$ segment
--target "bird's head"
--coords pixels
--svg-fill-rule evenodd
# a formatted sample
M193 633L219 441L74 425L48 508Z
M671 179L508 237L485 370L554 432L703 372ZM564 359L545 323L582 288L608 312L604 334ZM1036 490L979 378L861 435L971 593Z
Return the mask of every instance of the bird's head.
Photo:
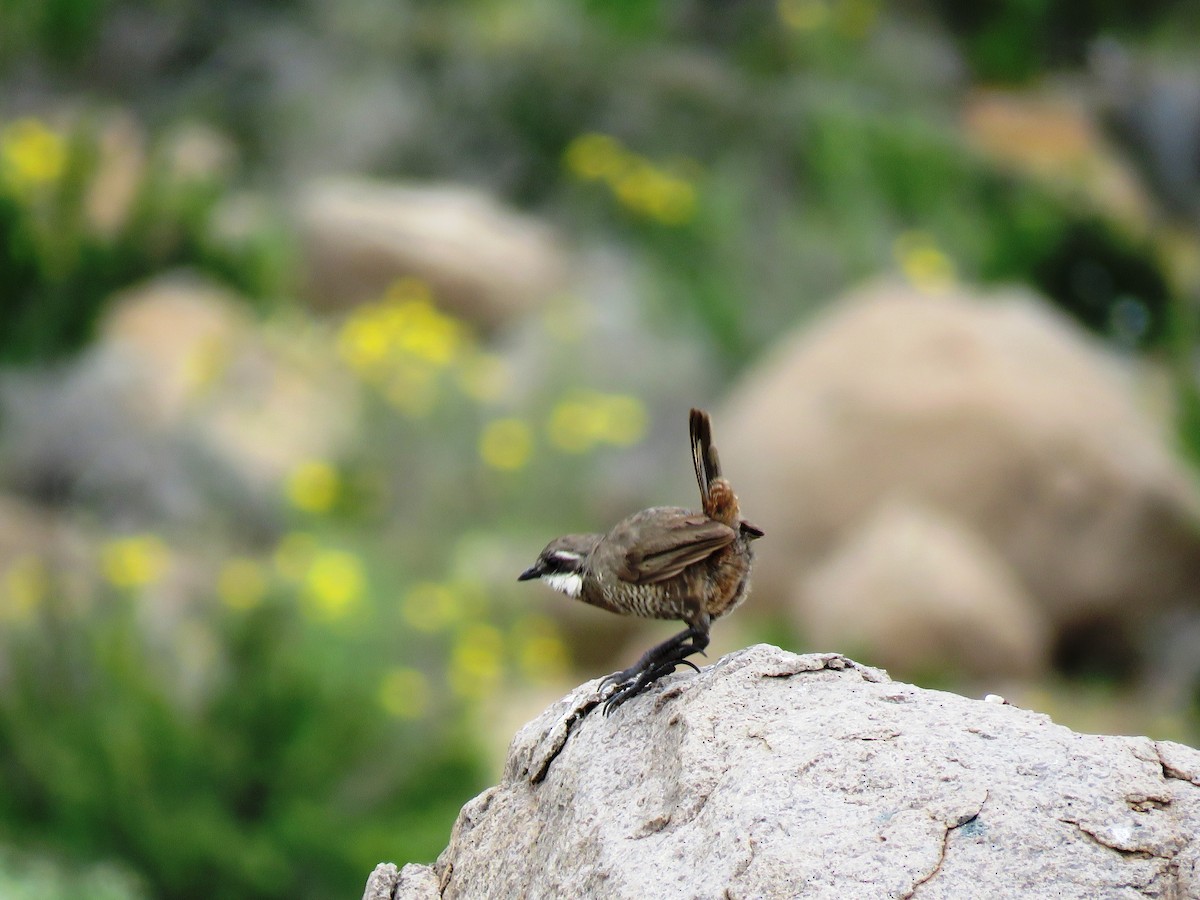
M578 598L582 592L585 562L602 536L597 534L578 534L560 537L549 543L542 551L533 565L520 574L518 581L540 579L552 588L573 598Z

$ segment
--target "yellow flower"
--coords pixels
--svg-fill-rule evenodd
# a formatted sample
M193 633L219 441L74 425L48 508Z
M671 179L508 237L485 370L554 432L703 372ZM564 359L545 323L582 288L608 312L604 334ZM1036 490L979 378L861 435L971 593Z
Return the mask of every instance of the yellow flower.
M653 186L653 190L648 200L651 212L661 222L668 225L682 225L694 218L696 206L696 191L692 184L680 178L666 176L657 180Z
M625 206L635 212L644 214L649 212L652 194L656 191L656 181L660 176L650 163L642 161L618 179L613 186L616 197Z
M634 213L652 218L668 225L682 225L694 217L696 205L696 188L688 179L660 168L645 158L622 147L614 138L603 134L589 133L575 138L564 151L564 162L569 171L582 180L606 182L620 203ZM683 168L697 168L684 159Z
M316 460L309 460L295 467L289 475L286 482L286 495L291 504L302 511L313 513L327 512L335 505L340 492L340 478L335 468L327 462Z
M557 404L552 411L547 427L548 438L552 444L561 450L571 453L582 453L588 451L601 439L605 418L593 405L579 398L569 398Z
M893 254L909 282L924 292L936 292L953 285L956 275L953 261L938 248L932 236L924 231L908 231L898 236L893 245Z
M458 321L441 313L428 300L411 300L388 311L394 316L393 324L397 346L403 351L437 366L446 366L454 359L462 343L462 330Z
M449 679L452 690L460 696L467 698L479 698L485 696L494 689L503 671L503 656L504 640L498 629L488 624L476 624L465 629L456 641L451 653Z
M276 548L273 557L274 566L281 577L292 582L299 582L305 577L318 549L317 541L312 535L304 532L293 532L284 536Z
M650 217L668 225L683 225L694 217L696 205L696 190L688 180L669 173L644 160L639 160L612 183L618 201L637 214Z
M49 590L49 577L44 563L37 555L29 554L15 558L3 575L3 606L0 610L0 614L5 619L12 622L26 622L30 620L34 612L43 602Z
M629 446L643 439L647 421L647 415L643 404L634 396L586 391L579 391L571 394L553 408L547 427L548 436L552 444L565 452L578 453L586 452L598 444L606 443L618 446Z
M440 373L470 356L474 344L465 327L456 319L442 312L433 304L428 287L415 279L404 279L392 286L381 301L358 308L342 326L337 339L338 351L344 361L361 379L377 387L390 404L405 415L415 418L426 416L436 405Z
M405 278L392 286L380 302L361 305L346 321L338 333L337 348L344 361L361 377L371 381L385 379L392 367L399 363L419 363L436 370L452 364L470 342L461 322L436 308L427 287L419 281Z
M346 321L339 332L337 340L337 349L343 360L360 376L368 379L376 374L388 357L390 346L389 337L377 319L364 307Z
M430 699L430 687L427 677L417 669L396 667L387 672L381 682L378 695L380 704L387 713L400 719L415 719L424 716L428 711Z
M823 26L829 21L831 12L827 0L779 0L777 7L779 17L784 24L797 31L810 31L815 30Z
M578 136L570 142L564 153L564 161L568 170L578 178L585 180L614 179L626 168L629 162L629 156L620 143L610 136L596 133L589 133Z
M676 225L684 224L694 216L696 202L695 188L687 181L664 172L645 162L633 169L615 184L616 197L628 208L637 213L657 219L665 224Z
M428 633L436 632L456 623L462 616L462 609L457 594L445 585L432 582L422 582L410 589L402 602L401 612L406 622L417 631Z
M330 550L320 550L315 555L305 577L304 590L314 617L326 621L333 621L344 617L363 597L367 580L359 557L346 551Z
M533 447L533 437L529 427L523 420L512 418L494 420L486 425L480 437L479 452L484 463L492 468L504 471L514 471L522 468L529 463Z
M57 182L66 168L67 146L63 136L47 127L42 121L32 118L25 118L14 121L0 132L0 164L8 178L17 188Z
M164 573L169 562L169 552L164 542L155 535L142 535L123 538L108 542L101 548L101 566L104 577L116 588L131 589L143 587L157 581Z
M221 601L230 608L241 611L253 608L260 603L266 592L268 583L266 574L261 563L249 558L239 557L227 561L222 567L217 580L217 594Z

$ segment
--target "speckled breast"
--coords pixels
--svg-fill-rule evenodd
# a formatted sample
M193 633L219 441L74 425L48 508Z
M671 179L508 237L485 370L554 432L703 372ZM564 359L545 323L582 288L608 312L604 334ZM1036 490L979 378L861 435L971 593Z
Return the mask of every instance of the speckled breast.
M709 578L710 588L704 606L712 619L717 619L733 611L744 601L749 592L751 566L753 555L749 539L740 536L733 544L719 551L704 561L710 572Z
M702 608L714 620L736 609L748 594L752 553L748 540L740 539L733 544L717 551L706 559L691 566L674 578L665 581L640 585L624 581L612 576L595 576L591 578L582 598L585 602L620 613L650 618L689 620Z

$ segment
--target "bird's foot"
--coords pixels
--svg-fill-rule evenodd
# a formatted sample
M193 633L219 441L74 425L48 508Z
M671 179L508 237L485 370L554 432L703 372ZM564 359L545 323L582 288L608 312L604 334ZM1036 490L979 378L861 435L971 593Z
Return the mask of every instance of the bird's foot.
M602 679L598 688L598 692L602 693L611 687L617 687L627 684L636 678L642 670L640 666L636 665L609 675Z
M693 653L708 656L702 648L694 648L687 644L670 648L670 653L661 659L653 653L656 648L646 654L633 665L623 670L609 675L602 679L597 691L602 693L610 687L621 686L633 681L644 673L661 665L669 665L673 667L682 664L688 665L698 672L699 668L693 663L685 658Z
M699 672L698 666L686 658L695 653L703 654L709 642L706 624L702 625L690 625L687 629L646 651L633 666L605 677L600 683L599 690L602 693L610 688L616 688L605 701L604 714L608 714L617 706L647 689L651 684L665 675L672 673L679 665L686 665Z
M685 657L656 663L633 674L628 674L629 670L617 673L604 680L611 685L616 685L616 690L604 701L603 714L607 716L620 705L645 691L654 683L666 675L673 673L678 666L687 666L699 673L699 667Z

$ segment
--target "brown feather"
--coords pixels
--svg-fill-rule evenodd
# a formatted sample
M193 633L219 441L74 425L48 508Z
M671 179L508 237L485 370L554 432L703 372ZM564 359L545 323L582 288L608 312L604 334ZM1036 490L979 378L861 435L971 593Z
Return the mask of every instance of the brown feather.
M713 478L720 476L719 467L712 449L711 428L711 420L705 411L694 408L690 410L689 427L695 473L700 491L703 509L707 511L710 504L710 484Z
M614 539L614 550L620 553L620 543L627 543L617 574L622 581L638 584L650 584L669 579L679 574L688 567L705 559L717 550L733 543L737 536L734 530L707 517L680 510L669 516L660 510L654 534L650 537L636 528L629 530L627 542L622 540L624 535L610 533L609 539Z

